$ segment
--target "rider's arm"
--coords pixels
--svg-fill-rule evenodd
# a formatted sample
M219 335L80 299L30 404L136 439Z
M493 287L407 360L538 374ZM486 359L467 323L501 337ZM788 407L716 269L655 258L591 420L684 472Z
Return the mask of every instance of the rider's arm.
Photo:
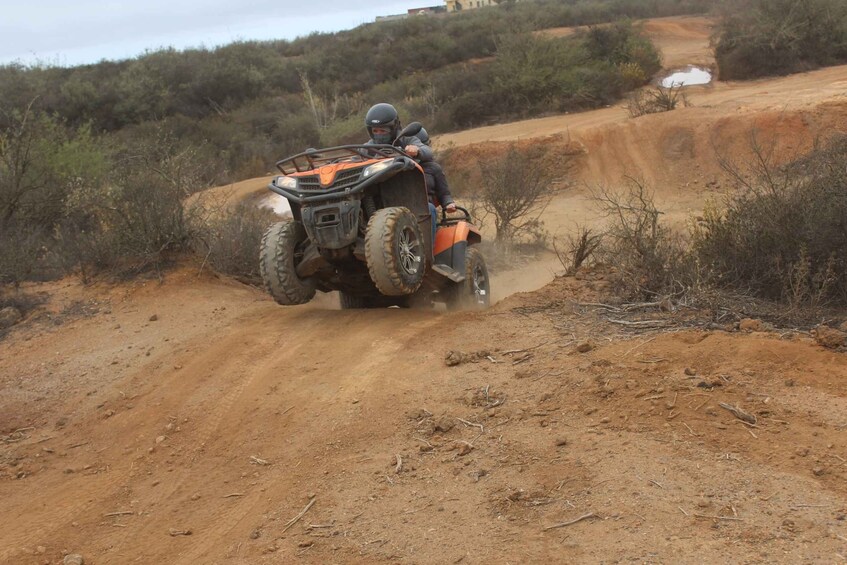
M428 146L422 143L419 138L412 136L404 139L403 146L413 145L418 148L418 152L417 159L422 162L432 161L434 154L432 149Z

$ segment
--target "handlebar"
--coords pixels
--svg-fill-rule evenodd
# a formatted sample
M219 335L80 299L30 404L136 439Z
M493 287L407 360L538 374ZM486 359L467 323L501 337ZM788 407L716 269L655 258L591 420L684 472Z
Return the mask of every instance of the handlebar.
M464 220L472 224L472 218L470 212L465 208L460 206L456 206L457 210L464 213L464 218L448 218L446 208L442 207L442 218L440 223L443 225Z

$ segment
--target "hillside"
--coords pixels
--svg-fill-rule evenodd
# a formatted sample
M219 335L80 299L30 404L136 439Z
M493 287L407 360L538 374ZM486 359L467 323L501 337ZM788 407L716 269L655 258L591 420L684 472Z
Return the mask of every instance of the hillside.
M838 563L847 557L847 370L843 351L823 349L808 332L745 319L747 303L717 314L679 305L610 305L608 273L588 268L571 277L554 277L555 262L546 260L493 274L495 306L482 313L456 313L398 309L341 311L329 294L305 306L279 308L265 293L187 263L157 279L84 285L75 278L23 287L44 302L0 341L0 564L59 564L67 554L82 554L86 564L427 563ZM691 89L691 107L631 120L620 107L474 129L438 137L439 148L450 148L451 175L466 173L510 142L546 144L555 152L576 143L574 176L542 217L555 234L599 219L586 194L586 185L618 182L623 174L643 176L655 188L658 205L677 223L728 191L714 149L743 159L752 128L784 157L809 149L816 139L847 128L847 67L835 67L791 77ZM699 19L681 19L646 23L683 60L701 55L707 30ZM268 180L262 177L218 188L205 196L228 195L235 202L260 194Z

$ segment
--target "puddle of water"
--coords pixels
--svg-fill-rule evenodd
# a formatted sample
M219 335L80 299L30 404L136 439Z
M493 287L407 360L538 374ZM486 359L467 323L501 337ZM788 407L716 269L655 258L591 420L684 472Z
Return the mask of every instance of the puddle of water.
M689 68L675 72L661 81L661 85L666 88L709 84L712 80L712 74L708 70L692 66L687 67Z
M287 199L279 195L273 193L268 195L259 202L259 208L268 208L274 211L279 216L291 216L291 209Z

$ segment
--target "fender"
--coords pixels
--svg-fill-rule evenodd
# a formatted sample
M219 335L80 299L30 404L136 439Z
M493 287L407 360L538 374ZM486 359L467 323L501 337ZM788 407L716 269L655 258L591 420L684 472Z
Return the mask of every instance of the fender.
M467 247L481 242L481 235L476 227L464 221L460 221L453 225L439 228L436 235L436 239L433 251L434 257L433 263L449 266L464 277Z

